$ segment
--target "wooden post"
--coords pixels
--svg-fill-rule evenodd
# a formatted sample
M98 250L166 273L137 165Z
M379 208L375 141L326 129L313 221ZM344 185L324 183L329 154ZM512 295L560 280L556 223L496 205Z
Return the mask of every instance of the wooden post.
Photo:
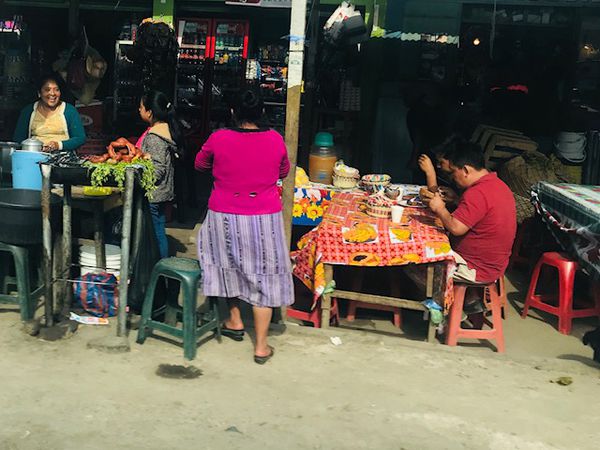
M293 206L295 173L297 160L301 94L302 84L305 33L306 11L307 0L292 0L289 52L289 60L285 134L286 145L291 167L290 172L283 185L283 212L285 229L288 247L291 243L292 211Z
M319 22L320 0L313 0L311 11L309 18L309 26L310 32L308 37L309 45L307 49L305 75L304 92L304 108L301 115L303 120L302 141L302 147L303 151L299 158L301 164L307 164L309 155L307 149L309 149L314 133L320 130L316 129L318 113L315 113L315 94L317 81L316 68L316 59L318 51L320 31Z
M73 37L77 37L79 33L79 8L80 0L69 0L68 21L69 36Z

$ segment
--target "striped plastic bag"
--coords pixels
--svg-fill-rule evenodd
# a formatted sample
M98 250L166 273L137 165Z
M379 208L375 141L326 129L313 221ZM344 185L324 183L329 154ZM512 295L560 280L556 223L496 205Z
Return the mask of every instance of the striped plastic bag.
M111 317L116 315L118 310L118 285L117 278L112 274L101 272L103 273L88 273L78 278L74 285L74 294L79 305L88 313L97 317Z

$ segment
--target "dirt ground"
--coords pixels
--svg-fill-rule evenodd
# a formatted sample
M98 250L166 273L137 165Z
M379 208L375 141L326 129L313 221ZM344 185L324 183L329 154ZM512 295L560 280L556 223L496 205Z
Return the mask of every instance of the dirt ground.
M150 337L144 345L135 344L135 335L130 336L131 353L109 354L86 348L92 338L114 333L114 327L82 327L68 340L46 342L23 334L17 312L2 310L0 314L0 340L4 345L0 365L2 376L0 395L0 449L179 449L190 448L279 449L283 448L316 449L368 448L379 449L597 449L600 436L600 370L580 362L543 358L518 359L465 347L451 348L361 331L338 329L324 331L291 325L273 333L276 356L263 367L253 363L251 341L239 343L226 339L220 344L212 339L202 345L193 364L204 373L196 379L177 380L161 378L155 373L159 364L184 364L181 347L165 340ZM571 377L573 383L565 387L556 383L559 377ZM333 346L329 337L340 336L343 345Z
M358 321L325 331L290 324L274 327L271 340L276 350L275 357L263 367L252 362L252 341L206 340L192 364L203 373L196 379L166 379L155 374L160 364L186 364L179 344L151 336L144 345L135 344L135 331L129 337L131 352L114 355L87 348L88 341L115 333L116 319L107 327L81 326L71 338L50 343L24 334L16 308L0 307L0 327L2 387L0 393L0 450L79 449L385 449L598 449L600 440L600 366L591 361L591 349L581 344L579 335L596 324L579 320L571 337L557 333L553 321L534 313L526 321L517 317L522 298L523 281L514 275L509 285L511 305L505 324L507 355L498 355L485 345L469 344L455 348L415 341L422 338L418 326L406 333L393 327L387 315L362 312ZM180 236L178 252L193 254L193 244ZM339 336L343 343L335 347L329 338ZM565 386L556 382L562 377L567 377Z

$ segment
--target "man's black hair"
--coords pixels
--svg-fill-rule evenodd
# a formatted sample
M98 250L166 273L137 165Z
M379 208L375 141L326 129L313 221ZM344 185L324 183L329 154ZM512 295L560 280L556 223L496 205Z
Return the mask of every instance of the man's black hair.
M451 146L448 147L448 151L445 153L444 158L448 159L451 164L452 165L458 168L463 168L466 166L470 166L477 170L485 169L485 159L481 147L475 143L463 140L463 141L454 141Z
M446 158L446 153L454 152L457 146L465 141L460 135L456 134L452 134L447 138L440 144L432 148L432 152L436 157L441 158Z

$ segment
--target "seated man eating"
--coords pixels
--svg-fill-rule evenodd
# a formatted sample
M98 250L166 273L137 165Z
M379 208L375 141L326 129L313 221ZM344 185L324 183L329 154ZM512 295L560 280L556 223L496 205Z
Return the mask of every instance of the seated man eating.
M463 192L453 213L449 212L441 195L437 192L429 201L429 207L440 219L450 234L451 245L455 253L457 268L454 278L456 282L471 284L485 284L493 282L502 277L507 266L516 232L516 211L514 197L507 185L499 179L495 173L490 172L485 168L483 155L478 145L468 142L463 142L445 156L449 163L453 181Z

